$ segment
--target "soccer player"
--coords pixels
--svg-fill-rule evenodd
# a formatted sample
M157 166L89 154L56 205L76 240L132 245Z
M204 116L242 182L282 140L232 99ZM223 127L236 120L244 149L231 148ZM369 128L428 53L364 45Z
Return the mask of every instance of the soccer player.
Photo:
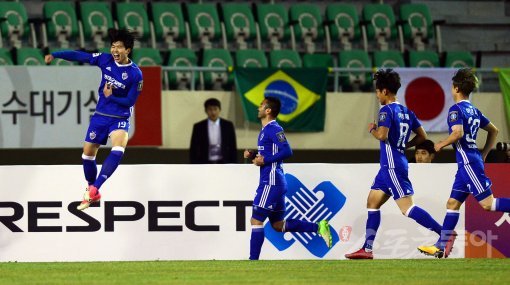
M111 54L99 53L91 54L79 51L64 51L54 52L45 56L45 62L49 63L55 58L60 58L71 61L77 61L91 64L99 67L102 71L101 80L98 91L98 100L95 112L91 118L84 142L82 158L85 178L88 182L88 186L83 196L83 200L77 208L83 210L89 207L91 203L99 202L101 197L99 190L102 185L114 172L118 166L124 153L128 140L129 120L134 105L142 89L143 80L141 71L135 63L128 57L133 48L135 38L133 33L126 30L109 29L109 34L111 42ZM111 138L112 148L110 153L103 163L99 174L97 176L96 155L100 146L107 143L108 138Z
M285 212L285 194L287 190L287 185L282 166L282 161L288 158L292 155L292 151L284 133L283 129L275 120L279 113L281 108L281 104L278 98L266 97L259 106L258 111L258 117L261 121L262 125L262 129L258 137L258 152L255 157L255 152L248 150L244 150L244 158L251 158L254 165L260 166L260 181L253 204L253 211L251 219L252 230L250 244L250 260L258 260L265 237L263 224L267 217L273 228L279 232L302 232L317 233L322 236L329 248L332 246L332 238L328 222L324 220L316 223L292 219L284 220Z
M415 159L416 163L431 163L435 156L436 151L435 151L434 147L434 143L430 140L426 140L420 144L416 145L415 150Z
M411 182L408 177L408 162L404 150L425 141L427 134L413 112L396 101L396 94L401 85L399 75L391 69L377 71L374 75L377 98L382 106L378 116L378 125L369 122L368 129L369 133L376 139L380 141L380 169L372 185L367 201L368 218L366 224L365 242L362 248L355 252L344 255L349 259L373 259L373 243L381 220L380 207L392 196L402 213L406 216L413 219L421 225L439 234L442 227L424 210L414 204L412 197L414 193ZM408 142L412 130L416 135Z
M478 80L471 69L467 68L458 70L452 79L452 96L456 103L449 110L447 121L449 128L449 136L444 140L434 145L437 152L451 144L455 148L458 168L449 198L446 205L447 210L444 220L440 237L434 246L420 246L418 250L428 255L432 255L438 258L448 257L451 251L456 234L454 230L459 218L459 208L471 193L474 197L485 210L490 211L510 212L510 198L494 198L491 189L492 181L485 175L484 162L489 152L496 142L498 130L469 100L469 96L478 84ZM476 143L477 134L480 128L488 132L485 144L481 153L478 149Z

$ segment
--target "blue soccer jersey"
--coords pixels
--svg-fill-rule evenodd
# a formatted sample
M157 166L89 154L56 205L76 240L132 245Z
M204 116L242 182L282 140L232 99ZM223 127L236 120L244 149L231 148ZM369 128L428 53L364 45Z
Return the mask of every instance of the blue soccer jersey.
M380 142L380 164L382 167L395 168L408 168L408 162L405 154L406 144L408 141L412 130L415 130L421 126L421 124L418 120L413 112L396 101L382 107L379 112L378 126L381 127L383 126L389 128L388 139Z
M448 119L449 133L451 134L453 125L462 125L463 129L463 136L460 140L453 144L453 146L456 151L456 160L459 165L475 163L483 163L483 159L479 150L476 144L477 135L479 128L483 128L489 124L490 122L484 115L467 100L463 100L449 108Z
M286 138L282 127L277 122L273 120L263 127L258 137L258 153L264 157L264 165L260 167L260 184L269 185L286 185L286 182L282 165L283 160L291 156L292 155L292 151Z
M103 115L124 118L129 118L132 113L132 109L142 89L143 82L142 73L136 64L131 61L127 64L122 65L115 62L111 54L101 53L97 53L91 54L79 51L61 51L51 53L56 58L60 58L71 61L85 62L99 67L102 71L101 82L98 91L98 100L96 108L96 113ZM113 84L113 92L111 96L105 97L103 93L104 85L108 82Z

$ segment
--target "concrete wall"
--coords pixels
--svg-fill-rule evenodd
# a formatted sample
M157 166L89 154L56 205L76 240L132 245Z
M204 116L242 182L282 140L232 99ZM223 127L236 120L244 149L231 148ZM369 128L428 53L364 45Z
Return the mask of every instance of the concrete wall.
M375 118L379 108L374 93L327 93L325 131L318 133L285 133L294 149L379 149L379 144L367 133L367 124ZM193 92L173 91L166 91L162 93L163 123L163 147L177 149L188 149L193 123L206 118L203 107L203 103L207 98L214 97L222 101L222 116L234 122L236 126L236 131L239 149L248 148L253 148L260 128L259 124L246 123L244 119L240 101L237 94L230 92L198 91ZM497 141L506 141L510 140L508 128L506 121L501 93L478 93L473 95L472 102L501 130ZM448 134L445 133L428 134L430 139L437 141L444 139ZM486 132L481 131L478 141L481 148L485 142Z

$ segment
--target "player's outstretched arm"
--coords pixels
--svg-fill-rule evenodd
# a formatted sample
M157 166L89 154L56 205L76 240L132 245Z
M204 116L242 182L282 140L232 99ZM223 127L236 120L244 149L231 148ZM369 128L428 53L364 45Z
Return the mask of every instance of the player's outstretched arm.
M93 57L93 55L86 52L78 51L67 50L65 51L59 51L51 53L50 56L52 56L52 60L54 58L60 58L64 59L68 61L72 61L85 62L90 63L90 62Z
M441 141L435 144L434 147L436 151L437 152L441 151L441 149L447 146L456 142L462 138L464 134L463 130L463 126L460 124L456 124L458 125L453 125L451 128L452 131L450 135L443 141Z
M427 134L425 130L421 125L420 127L412 131L416 134L406 145L406 149L409 148L413 147L422 143L427 139Z
M487 139L486 137L486 142L482 151L482 155L484 162L488 154L493 147L496 142L497 134L498 136L499 131L495 125L491 123L490 123L483 127L484 130L488 132Z

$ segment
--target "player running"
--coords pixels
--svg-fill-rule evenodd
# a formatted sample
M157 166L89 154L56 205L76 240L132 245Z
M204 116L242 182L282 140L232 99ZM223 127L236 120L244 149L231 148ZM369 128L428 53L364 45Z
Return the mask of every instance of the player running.
M142 89L143 80L141 71L136 64L128 58L133 48L135 38L133 34L126 30L109 29L109 34L111 42L111 54L99 53L91 54L79 51L64 51L54 52L45 56L45 62L49 64L54 58L60 58L71 61L78 61L97 66L102 70L101 81L98 91L98 100L95 113L91 118L84 142L82 158L85 178L89 184L83 196L83 200L77 208L83 210L89 207L91 203L99 202L101 197L99 190L102 185L114 172L120 163L128 141L129 120L134 105ZM99 175L97 175L96 157L99 147L107 143L109 137L112 143L112 148L110 153L103 163Z
M449 135L445 140L435 144L436 153L445 147L452 144L456 152L456 159L458 167L451 193L446 205L447 210L444 220L440 237L434 245L417 247L420 252L440 258L449 256L456 236L454 229L459 219L459 209L471 193L474 197L485 210L490 211L510 212L510 198L494 198L491 189L492 181L485 175L484 162L489 152L495 144L498 130L469 100L469 96L478 85L478 80L470 68L458 69L452 80L452 95L456 104L449 109L447 121L449 128ZM476 144L477 133L480 128L488 132L485 144L481 153Z
M255 157L254 152L247 150L244 151L244 158L251 158L253 163L260 168L260 181L253 204L253 211L251 219L252 230L250 244L250 260L258 260L265 237L263 224L267 217L273 228L279 232L306 232L320 234L330 249L332 245L332 238L328 222L325 220L315 223L293 219L285 220L285 194L287 190L287 185L282 166L283 160L288 158L292 155L292 151L284 133L283 129L275 120L279 113L281 108L281 102L276 98L270 97L266 97L258 108L258 117L261 121L262 125L262 129L258 137L258 153Z
M368 126L368 130L373 137L380 141L380 169L374 181L367 200L368 217L366 224L365 242L362 248L355 252L344 255L349 259L373 259L373 243L381 220L380 207L392 196L402 213L406 216L413 219L421 225L439 234L442 227L424 210L414 204L412 197L414 193L411 182L408 177L408 163L404 150L421 143L426 139L427 135L414 113L396 101L396 94L401 85L399 75L391 69L377 71L374 75L376 90L376 95L382 107L379 112L378 125L371 122ZM416 134L412 140L408 141L412 130Z

